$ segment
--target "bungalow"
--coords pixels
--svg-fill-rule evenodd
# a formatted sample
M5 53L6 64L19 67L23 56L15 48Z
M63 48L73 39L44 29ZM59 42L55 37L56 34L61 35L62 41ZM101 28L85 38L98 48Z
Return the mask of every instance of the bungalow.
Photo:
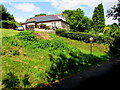
M33 18L26 21L27 22L22 23L22 27L23 26L25 30L32 30L30 29L35 30L42 30L40 29L44 30L48 29L48 30L63 29L70 30L70 26L69 25L66 21L65 17L64 17L60 14L58 15L51 15L37 16Z

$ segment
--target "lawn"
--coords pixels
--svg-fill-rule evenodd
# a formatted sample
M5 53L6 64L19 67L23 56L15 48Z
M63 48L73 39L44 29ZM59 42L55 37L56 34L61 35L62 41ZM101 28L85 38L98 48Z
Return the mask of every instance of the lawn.
M63 40L76 47L80 49L81 51L82 52L86 54L90 54L90 43L86 43L82 41L74 40L72 40L68 38L61 37ZM107 55L107 53L109 50L109 45L108 44L104 45L106 44L101 44L93 43L92 46L92 54L98 57L100 57L106 55Z
M107 45L104 45L94 44L93 51L93 55L89 55L89 43L85 43L83 42L60 37L54 34L50 34L38 32L21 31L21 32L13 30L2 29L2 33L2 46L2 75L3 83L2 87L5 88L9 88L13 89L14 87L19 88L32 88L41 87L52 82L56 80L58 80L74 73L90 68L107 60L109 59L107 58L102 58L102 55L107 56L106 52L109 50Z
M20 32L22 31L20 31L9 29L0 29L0 31L2 35L2 37L6 37L13 36L19 33Z

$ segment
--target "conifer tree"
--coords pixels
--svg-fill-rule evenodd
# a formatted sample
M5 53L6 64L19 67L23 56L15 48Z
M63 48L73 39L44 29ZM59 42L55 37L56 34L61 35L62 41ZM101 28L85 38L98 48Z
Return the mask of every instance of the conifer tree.
M94 10L92 18L93 22L93 26L94 30L100 32L101 30L101 28L102 30L104 26L105 28L105 22L104 13L104 9L102 3L100 4L96 7L95 6L95 10Z

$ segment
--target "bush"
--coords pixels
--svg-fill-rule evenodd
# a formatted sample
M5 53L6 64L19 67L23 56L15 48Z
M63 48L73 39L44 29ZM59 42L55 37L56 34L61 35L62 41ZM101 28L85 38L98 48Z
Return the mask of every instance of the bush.
M24 32L20 32L17 36L21 39L28 41L36 41L37 39L35 35L34 35L32 31L26 31Z
M102 43L107 44L111 44L114 40L114 38L113 38L108 35L103 35L97 36L97 35L94 37L97 43L102 44Z
M67 36L65 37L70 38L76 40L84 41L84 42L88 43L89 42L89 38L94 36L92 36L92 35L84 33L78 32L69 32L64 34Z
M18 26L17 25L15 21L3 20L2 19L2 24L3 28L14 29Z
M66 30L64 29L56 29L56 34L62 36L66 33Z
M114 42L110 44L110 54L120 55L120 35L118 36L116 36Z
M90 41L89 38L92 37L94 38L94 41L92 42L96 42L100 44L102 43L107 44L112 43L114 39L108 35L95 35L87 33L79 32L65 32L61 30L58 30L56 34L60 35L58 36L66 37L71 39L83 41L87 43L91 42Z

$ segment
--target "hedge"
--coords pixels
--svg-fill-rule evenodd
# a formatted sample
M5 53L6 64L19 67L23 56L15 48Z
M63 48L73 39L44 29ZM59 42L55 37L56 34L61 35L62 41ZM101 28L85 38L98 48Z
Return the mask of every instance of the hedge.
M5 20L0 21L2 22L2 28L15 29L17 26L15 21Z
M88 33L80 32L67 32L66 30L62 29L57 29L56 32L56 34L60 36L65 37L76 40L85 41L83 42L89 43L90 42L89 39L91 37L95 38L94 39L93 43L94 42L99 43L99 44L103 43L108 44L113 42L114 40L112 37L104 35L99 36L97 35L93 35Z

